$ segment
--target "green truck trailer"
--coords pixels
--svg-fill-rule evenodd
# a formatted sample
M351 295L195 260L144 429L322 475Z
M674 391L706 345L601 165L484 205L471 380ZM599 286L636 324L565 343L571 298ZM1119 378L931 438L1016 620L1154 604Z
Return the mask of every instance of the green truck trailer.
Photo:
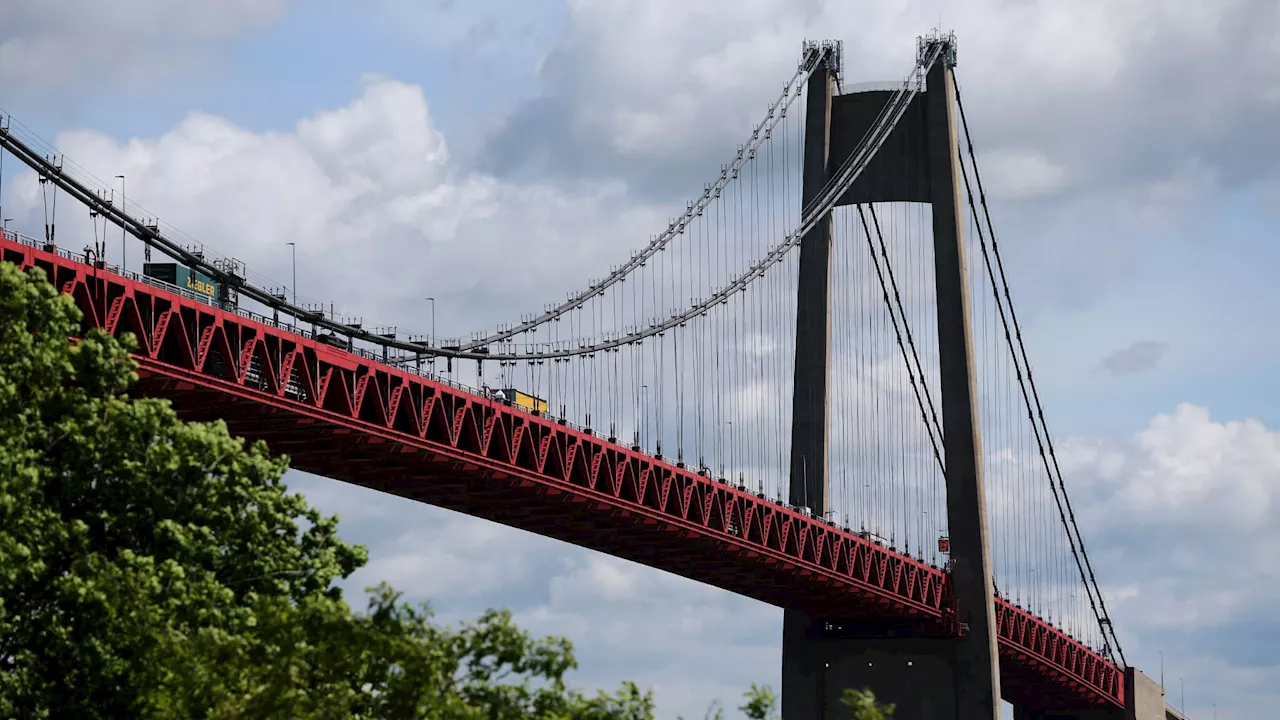
M145 263L143 269L144 275L220 302L223 301L220 284L205 274L175 263Z

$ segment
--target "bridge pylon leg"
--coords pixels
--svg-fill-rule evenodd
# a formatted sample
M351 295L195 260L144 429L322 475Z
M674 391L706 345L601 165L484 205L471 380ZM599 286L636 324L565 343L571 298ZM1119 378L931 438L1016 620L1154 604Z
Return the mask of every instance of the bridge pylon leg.
M784 613L782 708L784 720L828 720L850 717L838 700L845 689L869 688L880 698L898 704L897 720L998 720L1000 691L990 559L975 395L964 240L951 51L931 68L913 120L900 122L862 177L837 204L885 202L922 202L932 206L947 504L954 592L962 638L929 639L917 628L899 628L887 634L885 625L862 622L833 635L828 625L791 608ZM827 469L831 227L829 218L816 224L800 241L790 488L791 502L825 514L829 504ZM858 122L869 121L877 112L853 94L833 99L835 63L821 63L808 80L802 192L803 204L817 196L843 158L831 156L834 146L849 154Z
M830 212L801 238L798 274L789 500L792 505L810 508L819 518L829 510L828 447L829 432L828 394L830 367L832 217ZM835 75L829 61L823 61L808 79L806 104L802 201L806 205L819 195L827 182L832 102Z

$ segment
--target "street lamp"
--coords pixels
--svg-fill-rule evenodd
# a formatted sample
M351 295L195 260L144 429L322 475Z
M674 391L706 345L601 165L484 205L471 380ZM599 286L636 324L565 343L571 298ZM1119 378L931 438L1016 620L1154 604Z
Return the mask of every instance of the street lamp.
M14 219L11 218L4 218L3 221L3 229L7 231L7 227L9 222L10 222Z
M435 335L436 331L435 314L435 297L428 297L424 299L431 304L431 324L430 345L435 346L436 342Z
M122 258L121 271L127 270L126 240L127 236L126 228L127 224L123 222L121 223L122 237ZM121 181L121 205L120 209L122 216L126 213L125 186L125 176L123 174L114 176Z
M437 346L436 337L435 306L435 297L428 297L424 299L429 302L431 307L431 324L429 345L433 347ZM435 354L429 355L429 366L434 374L434 366Z
M296 242L288 242L285 244L291 247L292 261L292 281L293 303L296 307L298 304L298 297L296 287L297 283L296 276Z

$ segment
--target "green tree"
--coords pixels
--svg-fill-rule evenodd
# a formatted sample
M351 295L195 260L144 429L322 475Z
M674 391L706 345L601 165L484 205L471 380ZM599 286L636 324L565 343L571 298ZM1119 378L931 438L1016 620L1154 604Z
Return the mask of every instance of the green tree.
M459 628L437 626L426 606L412 607L385 585L372 593L366 613L353 613L334 584L365 563L366 551L337 537L337 517L324 517L281 483L288 459L272 458L262 443L247 447L220 423L181 422L165 401L129 397L136 368L125 344L97 331L82 333L79 310L36 271L27 274L0 262L0 717L277 718L373 718L645 720L653 716L652 696L627 683L616 693L586 696L565 686L564 675L577 666L568 640L533 637L516 627L507 612L492 611Z
M892 720L894 706L881 704L877 702L873 693L868 689L859 690L845 689L841 699L841 704L851 709L853 720ZM748 720L778 720L777 709L778 700L770 685L758 686L754 682L744 696L744 703L738 708Z
M738 709L750 720L775 720L778 700L771 687L767 685L761 687L753 682L745 695L743 704Z
M854 720L892 720L895 707L893 704L882 704L877 701L873 693L868 689L855 690L847 689L842 694L841 703L852 710Z

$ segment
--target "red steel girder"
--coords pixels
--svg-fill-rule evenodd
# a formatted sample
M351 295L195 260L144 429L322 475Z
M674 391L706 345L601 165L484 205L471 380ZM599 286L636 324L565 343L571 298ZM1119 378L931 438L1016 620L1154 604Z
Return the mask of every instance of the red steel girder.
M85 325L137 337L141 393L168 398L185 418L225 420L234 434L264 440L292 456L293 467L426 502L636 561L772 604L848 619L898 619L914 621L935 636L957 633L948 575L936 568L737 487L705 477L553 420L494 402L468 391L326 345L266 322L216 308L0 235L2 259L24 267L41 266L61 291L73 296L85 314ZM1124 706L1123 670L1039 617L996 598L1003 697L1027 707Z

